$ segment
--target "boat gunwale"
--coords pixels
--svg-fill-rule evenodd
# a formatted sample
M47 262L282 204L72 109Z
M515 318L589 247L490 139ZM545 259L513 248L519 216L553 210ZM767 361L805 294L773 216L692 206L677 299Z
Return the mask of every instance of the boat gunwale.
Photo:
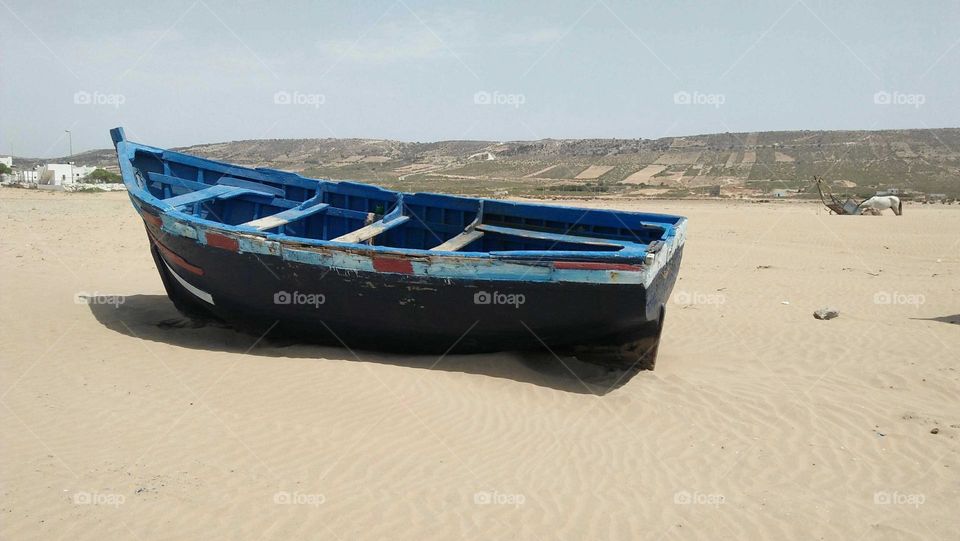
M503 201L428 192L406 192L390 190L376 185L327 179L312 179L295 173L265 168L251 168L204 158L126 140L121 127L110 131L113 136L123 180L131 197L156 210L157 214L188 225L223 234L277 244L294 249L324 249L345 251L350 253L398 256L430 260L451 258L461 261L465 259L490 260L528 264L548 264L554 261L608 261L612 263L643 262L654 243L682 246L687 217L676 215L564 206L524 202L516 204L551 209L563 209L587 212L606 212L615 215L652 216L665 218L672 222L643 221L664 230L660 238L648 244L617 239L609 239L611 244L618 244L623 247L618 250L521 250L499 251L438 251L427 249L338 242L330 240L286 235L209 220L173 208L138 184L132 161L133 154L139 150L158 155L160 161L168 153L213 165L210 169L233 176L241 175L256 181L287 184L295 178L304 188L311 187L320 188L324 183L362 186L366 189L373 189L394 197L434 195L470 202L499 202ZM140 212L148 212L138 205ZM574 238L578 235L563 235Z

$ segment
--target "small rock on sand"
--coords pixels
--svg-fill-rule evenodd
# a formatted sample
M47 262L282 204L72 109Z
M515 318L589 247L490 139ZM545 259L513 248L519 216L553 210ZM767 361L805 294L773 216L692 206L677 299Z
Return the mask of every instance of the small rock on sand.
M935 427L930 430L931 435L932 434L938 434L939 432L939 428Z
M822 308L815 311L813 315L816 319L821 320L827 320L835 318L839 316L839 311L835 309L831 308Z

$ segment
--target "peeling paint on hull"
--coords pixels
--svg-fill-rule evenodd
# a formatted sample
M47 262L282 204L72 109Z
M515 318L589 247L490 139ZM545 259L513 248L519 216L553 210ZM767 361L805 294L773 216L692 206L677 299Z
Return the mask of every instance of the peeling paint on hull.
M611 283L516 282L446 278L317 267L313 262L213 249L192 239L152 230L181 259L206 270L202 276L182 274L192 287L210 293L214 304L195 302L185 288L168 276L167 265L176 270L178 265L154 248L154 255L169 296L187 313L205 312L255 333L273 326L275 331L308 341L361 349L442 354L448 350L459 353L550 348L561 351L593 344L606 345L636 340L648 333L649 323L658 319L659 312L674 284L683 251L677 251L650 285Z

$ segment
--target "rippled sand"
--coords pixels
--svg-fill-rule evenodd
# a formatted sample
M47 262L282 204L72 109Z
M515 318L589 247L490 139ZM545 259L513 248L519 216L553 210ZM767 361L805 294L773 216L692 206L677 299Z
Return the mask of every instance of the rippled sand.
M398 356L258 340L218 325L184 320L167 300L147 249L145 234L124 194L59 194L0 189L0 346L0 440L1 538L6 539L726 539L954 539L960 490L960 207L906 206L904 217L830 217L812 204L754 204L723 202L623 202L615 206L689 215L689 237L655 372L621 373L544 355L502 354L437 358ZM91 305L75 303L77 293L122 295L122 303ZM817 321L812 312L827 305L841 311L838 319Z

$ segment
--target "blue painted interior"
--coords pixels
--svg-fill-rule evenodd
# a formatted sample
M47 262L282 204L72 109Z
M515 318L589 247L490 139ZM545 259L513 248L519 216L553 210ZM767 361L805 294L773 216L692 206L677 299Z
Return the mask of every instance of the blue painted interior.
M509 228L511 233L490 232L459 250L463 254L509 254L517 257L542 256L543 252L577 258L578 254L590 259L605 255L617 259L642 258L650 242L669 239L674 233L673 226L684 219L678 216L552 206L496 200L485 200L430 193L399 193L370 185L344 181L314 180L291 173L273 170L244 168L126 141L121 127L110 131L121 158L124 181L132 194L160 208L168 207L163 201L198 200L190 205L167 209L170 214L183 215L193 221L225 225L224 229L252 230L241 225L253 220L281 213L295 218L282 226L260 232L268 236L293 237L306 243L323 243L390 215L410 217L407 221L376 236L372 242L376 247L417 251L428 250L461 233L477 218L482 204L481 224ZM586 243L581 237L608 239L615 242L615 246ZM525 231L563 235L563 239L525 236ZM186 195L199 190L211 193L212 198ZM321 204L329 205L319 210L310 207Z

